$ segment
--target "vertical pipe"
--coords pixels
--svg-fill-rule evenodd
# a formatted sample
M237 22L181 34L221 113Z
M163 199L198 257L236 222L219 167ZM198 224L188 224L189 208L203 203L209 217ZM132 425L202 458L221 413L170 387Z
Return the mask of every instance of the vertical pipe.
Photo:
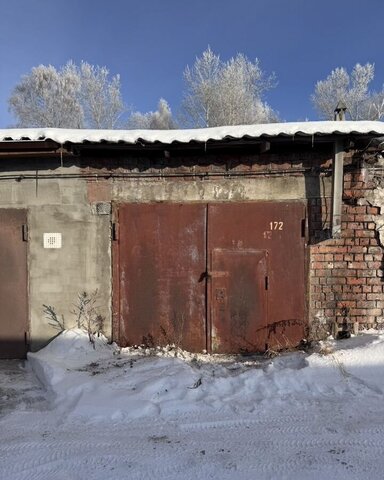
M341 234L341 213L342 205L343 183L343 157L344 159L343 142L339 139L334 142L333 176L332 174L332 219L331 230L332 238L339 238Z

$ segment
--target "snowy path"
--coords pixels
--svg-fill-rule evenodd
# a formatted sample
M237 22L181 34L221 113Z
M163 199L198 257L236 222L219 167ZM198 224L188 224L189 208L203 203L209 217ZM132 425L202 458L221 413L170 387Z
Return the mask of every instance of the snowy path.
M226 479L341 478L381 478L384 465L384 427L377 425L376 415L383 418L384 407L378 402L370 407L375 411L356 416L355 408L364 405L349 405L345 412L337 412L331 403L307 405L296 409L289 405L289 414L279 411L263 412L262 418L258 415L245 416L241 418L229 418L214 415L202 418L186 417L175 420L136 420L123 425L95 425L69 424L42 414L28 418L28 414L20 414L18 418L9 417L1 422L0 470L2 478L12 480L31 479L147 479L151 478L168 479ZM356 426L350 426L353 417Z
M384 469L384 406L382 390L384 386L384 337L371 336L368 340L358 337L343 344L343 348L328 356L292 354L246 368L211 363L195 365L168 358L135 358L123 355L108 359L106 350L86 352L86 368L79 367L84 352L77 342L78 355L71 355L72 368L62 371L52 365L51 357L46 352L37 360L56 398L52 403L41 401L39 409L33 400L42 394L34 388L24 390L24 402L15 404L12 412L4 412L0 420L0 479L15 480L56 479L60 480L143 479L241 479L382 479ZM203 382L196 389L190 389L198 373ZM143 410L138 409L136 394L142 400ZM15 384L24 385L29 383L19 377ZM1 385L6 384L5 375L0 374ZM56 357L61 347L56 345ZM67 385L75 385L73 392Z

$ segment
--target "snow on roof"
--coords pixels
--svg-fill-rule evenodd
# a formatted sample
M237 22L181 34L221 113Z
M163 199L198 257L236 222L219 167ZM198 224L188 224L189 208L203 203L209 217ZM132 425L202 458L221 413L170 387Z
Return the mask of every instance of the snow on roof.
M38 128L16 129L0 129L0 142L37 141L51 140L61 144L68 142L78 144L86 142L95 143L105 142L110 143L120 143L135 144L140 142L147 143L160 143L164 144L198 142L218 141L228 139L236 140L266 137L289 136L301 135L306 136L344 134L357 134L361 135L370 134L384 135L384 122L374 121L317 121L315 122L295 122L216 127L212 128L175 130L97 130L75 129Z

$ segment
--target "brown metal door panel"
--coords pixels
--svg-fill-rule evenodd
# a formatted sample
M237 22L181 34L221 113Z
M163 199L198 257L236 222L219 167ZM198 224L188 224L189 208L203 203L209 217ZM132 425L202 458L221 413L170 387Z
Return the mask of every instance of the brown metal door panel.
M0 314L0 358L24 358L27 350L26 340L28 328L27 285L27 244L23 239L23 225L27 223L27 210L10 209L4 210L0 209L0 303L1 307Z
M205 282L202 275L206 268L205 240L206 206L201 204L126 204L119 207L119 307L120 329L119 340L121 345L136 345L145 344L151 346L175 344L191 351L200 351L206 348L205 309Z
M305 335L306 317L305 245L304 227L305 223L305 205L300 202L253 202L255 203L219 204L209 205L208 214L208 251L212 253L216 248L238 250L254 249L268 251L267 306L267 314L259 327L258 335L260 339L257 343L263 346L262 350L268 349L291 347L297 345Z
M258 331L267 317L266 304L267 252L254 250L236 250L214 249L212 253L212 269L210 273L211 294L212 348L213 353L242 353L259 351L264 348L264 344L260 342Z

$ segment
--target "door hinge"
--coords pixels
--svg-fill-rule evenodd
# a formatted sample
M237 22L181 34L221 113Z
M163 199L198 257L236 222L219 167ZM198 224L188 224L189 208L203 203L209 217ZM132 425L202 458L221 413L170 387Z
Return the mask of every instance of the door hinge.
M28 226L27 224L23 224L22 227L22 240L25 242L29 241L28 240Z
M304 238L306 237L306 220L305 218L301 220L301 237Z
M114 222L112 222L111 227L111 234L113 242L118 240L118 227L116 223Z
M267 276L265 276L265 290L268 290L269 286L269 277Z

